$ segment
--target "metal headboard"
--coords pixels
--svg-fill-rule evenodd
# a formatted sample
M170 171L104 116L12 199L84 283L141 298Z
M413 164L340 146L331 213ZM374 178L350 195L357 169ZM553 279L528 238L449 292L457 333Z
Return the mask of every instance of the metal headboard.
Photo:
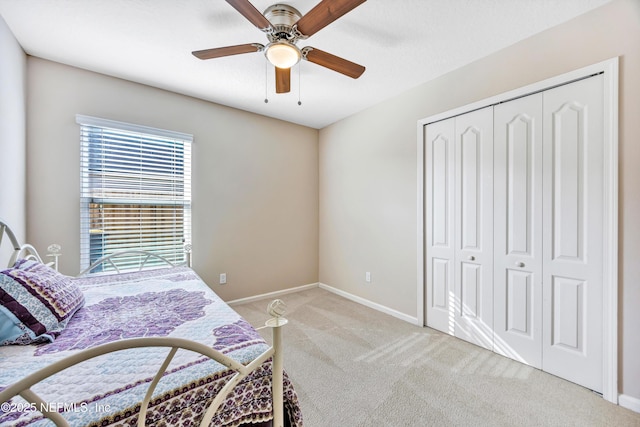
M0 217L0 244L2 243L3 235L7 235L13 248L13 252L8 263L8 267L12 267L17 259L33 259L43 263L42 259L35 248L29 244L20 244L17 239L14 233L6 223Z

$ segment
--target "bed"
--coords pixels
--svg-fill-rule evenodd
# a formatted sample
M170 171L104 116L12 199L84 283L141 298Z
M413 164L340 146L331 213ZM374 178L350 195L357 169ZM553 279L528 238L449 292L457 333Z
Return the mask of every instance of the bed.
M44 264L34 248L18 244L12 232L0 220L0 243L3 230L19 255L10 261L11 267L0 272L0 306L6 317L12 292L4 282L13 280L18 282L61 281L60 290L66 296L57 302L55 319L63 325L48 326L38 333L46 319L33 328L27 319L23 323L29 343L4 342L0 349L0 425L23 426L127 426L134 425L175 426L190 425L234 426L247 425L302 426L302 415L293 385L282 368L281 327L286 324L280 300L269 305L272 318L266 322L273 332L273 346L268 345L258 332L214 293L189 266L174 266L114 274L89 275L71 278Z

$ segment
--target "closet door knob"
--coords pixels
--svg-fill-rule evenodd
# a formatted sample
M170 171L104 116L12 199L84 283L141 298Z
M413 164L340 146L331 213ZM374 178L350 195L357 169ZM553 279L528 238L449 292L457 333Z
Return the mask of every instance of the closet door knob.
M525 267L525 263L523 262L517 262L516 265L518 267Z
M475 256L472 255L468 257L468 260L473 261L475 261Z

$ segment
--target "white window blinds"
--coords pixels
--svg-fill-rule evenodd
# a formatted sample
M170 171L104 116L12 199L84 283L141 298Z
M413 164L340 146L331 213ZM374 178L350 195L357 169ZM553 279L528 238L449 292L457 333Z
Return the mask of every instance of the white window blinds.
M105 255L122 250L141 250L154 252L177 264L185 261L184 244L191 243L191 135L86 116L77 115L76 120L80 127L81 159L81 269L85 269L94 261ZM118 264L121 270L138 268L143 257L137 255L121 259ZM104 270L98 269L92 272L108 271L109 266L105 265Z

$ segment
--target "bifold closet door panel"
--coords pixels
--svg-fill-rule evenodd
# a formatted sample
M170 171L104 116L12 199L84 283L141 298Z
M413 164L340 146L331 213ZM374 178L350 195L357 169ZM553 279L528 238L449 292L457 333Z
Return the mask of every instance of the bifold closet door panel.
M494 351L503 355L538 368L542 367L542 170L542 94L538 93L494 106L494 334Z
M425 294L426 320L427 326L454 335L453 313L454 307L453 299L454 285L454 225L453 221L454 203L454 162L455 158L454 143L454 118L426 125L424 131L425 148L424 152L425 176L425 196L424 200L426 244L425 274L427 291Z
M546 91L543 95L544 123L544 160L543 203L544 207L543 226L543 288L544 297L543 332L543 369L593 390L602 391L602 366L603 350L602 346L603 280L602 251L603 246L604 116L603 100L604 94L603 76L599 75Z
M493 106L455 117L455 206L454 223L455 255L454 272L455 336L488 349L493 349L493 211Z

